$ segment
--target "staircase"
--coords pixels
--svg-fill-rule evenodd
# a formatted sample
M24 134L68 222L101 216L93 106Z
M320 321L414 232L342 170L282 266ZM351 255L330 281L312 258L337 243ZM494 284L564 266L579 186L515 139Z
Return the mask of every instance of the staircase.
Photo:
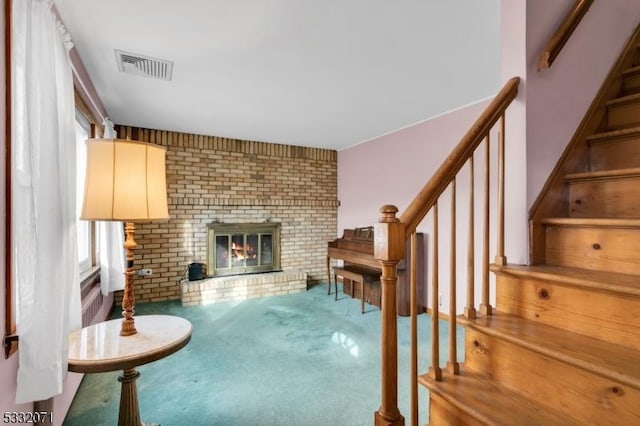
M459 316L457 321L465 327L465 362L460 367L460 374L422 375L418 381L430 390L430 425L575 425L640 425L640 51L636 35L608 79L609 97L600 102L601 114L595 113L581 127L594 130L580 138L579 145L564 162L574 169L563 174L542 196L555 206L546 210L555 214L532 219L534 266L490 265L496 277L496 305L491 315ZM556 170L567 170L561 164Z

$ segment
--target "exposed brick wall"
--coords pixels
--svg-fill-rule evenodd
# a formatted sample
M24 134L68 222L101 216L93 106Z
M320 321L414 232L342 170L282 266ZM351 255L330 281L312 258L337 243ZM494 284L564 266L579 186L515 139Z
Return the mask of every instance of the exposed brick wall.
M326 242L335 238L337 223L337 151L230 139L172 132L118 126L119 137L156 143L167 148L167 182L170 219L166 222L136 224L135 238L138 246L135 257L135 268L153 268L153 276L134 278L136 302L156 301L180 298L180 281L185 275L187 265L193 261L206 263L206 225L212 221L241 223L270 221L281 223L281 266L283 270L300 270L306 272L310 284L326 280Z

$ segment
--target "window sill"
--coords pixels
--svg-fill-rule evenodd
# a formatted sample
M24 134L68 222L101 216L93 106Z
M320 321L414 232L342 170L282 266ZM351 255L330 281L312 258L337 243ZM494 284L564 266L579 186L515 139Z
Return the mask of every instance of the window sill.
M95 279L99 274L100 270L100 266L93 266L81 271L80 276L80 283L81 287L85 285L90 281Z
M99 285L100 270L100 266L93 266L88 268L80 273L80 281L81 297L84 298L87 293L96 285Z

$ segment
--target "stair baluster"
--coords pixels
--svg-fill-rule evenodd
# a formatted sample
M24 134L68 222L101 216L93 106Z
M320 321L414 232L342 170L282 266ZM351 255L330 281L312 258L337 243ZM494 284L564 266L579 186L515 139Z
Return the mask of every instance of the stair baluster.
M475 298L475 276L473 271L475 271L475 242L474 237L475 233L474 228L475 217L474 208L474 157L472 154L469 159L469 173L470 177L469 186L469 217L468 236L467 259L467 303L464 312L465 317L468 319L476 319Z
M481 314L486 315L491 315L492 310L490 305L489 276L489 272L490 232L490 137L488 133L485 138L485 156L483 200L483 247L482 270L482 295L480 307Z
M504 196L505 184L505 117L503 112L500 117L500 127L498 135L498 202L497 245L497 254L495 258L495 263L499 265L507 265L507 260L504 251L504 226L505 204ZM488 289L482 292L488 293ZM488 296L486 301L488 304Z
M410 301L411 299L410 314L411 354L411 422L412 426L418 426L418 356L417 349L418 345L417 320L418 313L417 276L417 247L418 241L416 232L412 232L410 239L411 260L410 267Z
M456 271L456 182L455 177L451 183L451 215L450 258L450 271L449 294L449 360L446 367L449 372L453 374L459 374L459 365L457 361L457 344L456 321L457 306L456 302L457 280Z
M438 304L439 294L439 267L438 269L439 255L438 226L438 201L436 200L433 206L433 236L432 251L433 255L432 260L432 287L431 302L432 306L431 325L431 366L429 370L429 374L434 380L439 381L442 379L442 372L439 363L439 308Z

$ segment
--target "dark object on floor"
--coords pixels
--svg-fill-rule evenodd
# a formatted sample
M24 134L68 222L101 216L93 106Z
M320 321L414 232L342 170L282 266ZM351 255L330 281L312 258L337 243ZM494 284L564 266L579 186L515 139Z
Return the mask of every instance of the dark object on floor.
M200 263L190 263L188 269L188 277L189 281L202 280L204 277L204 264Z

